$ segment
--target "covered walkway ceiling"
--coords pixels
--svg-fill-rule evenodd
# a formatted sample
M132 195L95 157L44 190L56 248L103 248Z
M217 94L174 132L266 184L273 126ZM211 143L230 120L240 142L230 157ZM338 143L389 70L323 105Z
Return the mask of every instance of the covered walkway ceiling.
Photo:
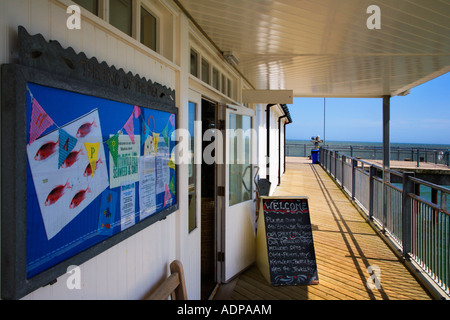
M256 89L293 90L296 97L379 97L385 95L398 95L424 82L450 71L450 0L174 0L186 10L195 22L209 37L221 52L232 51L239 61L237 68ZM366 21L373 15L366 12L369 5L377 5L381 10L381 29L367 29Z

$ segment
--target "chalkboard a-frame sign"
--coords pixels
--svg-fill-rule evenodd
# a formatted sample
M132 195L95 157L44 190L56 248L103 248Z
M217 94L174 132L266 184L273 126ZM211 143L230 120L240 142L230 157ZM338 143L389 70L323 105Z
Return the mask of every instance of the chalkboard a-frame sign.
M307 285L318 284L318 276L308 202L308 197L261 197L260 204L261 205L260 212L263 215L259 217L257 236L257 265L261 272L272 285Z
M24 28L19 27L19 64L2 65L2 113L1 236L1 291L2 299L18 299L43 286L53 283L73 265L78 266L178 210L178 167L172 157L175 145L174 132L177 127L178 109L175 105L175 91L159 84L89 58L83 53L75 53L72 48L63 49L57 41L48 42L40 35L31 36Z

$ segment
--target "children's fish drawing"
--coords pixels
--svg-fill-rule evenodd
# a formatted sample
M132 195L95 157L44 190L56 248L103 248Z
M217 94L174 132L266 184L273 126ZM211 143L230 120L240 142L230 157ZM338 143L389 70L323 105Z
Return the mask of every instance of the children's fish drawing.
M69 179L68 179L65 185L60 185L54 188L49 194L45 202L45 206L49 206L57 202L65 193L66 189L68 189L72 188L69 184Z
M92 175L92 168L90 164L88 164L83 175L85 177L93 176ZM101 159L101 157L96 163L95 171L96 169L97 171L98 165L103 163Z
M110 218L112 215L109 209L110 208L106 208L103 213L106 218Z
M37 161L41 161L46 159L56 152L58 148L59 140L56 142L50 142L46 143L43 145L41 147L37 152L34 158Z
M110 229L111 227L111 225L109 224L103 224L102 222L102 228Z
M70 205L70 209L73 209L79 206L86 198L86 193L91 193L91 189L89 187L85 190L81 190L77 192L77 193L72 200Z
M91 132L93 127L97 127L95 120L91 123L89 123L89 122L82 125L80 127L77 132L76 137L78 138L82 138L86 136Z
M78 151L72 151L67 157L64 161L61 166L63 168L68 168L72 166L73 164L79 160L79 156L83 149L82 148Z

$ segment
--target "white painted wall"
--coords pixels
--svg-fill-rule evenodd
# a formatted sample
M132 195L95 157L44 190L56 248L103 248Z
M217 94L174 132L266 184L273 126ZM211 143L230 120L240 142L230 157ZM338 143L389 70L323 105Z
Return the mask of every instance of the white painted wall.
M274 193L278 183L278 165L280 164L279 155L279 150L280 146L279 141L278 118L283 115L279 107L271 107L269 126L270 124L270 154L269 179L271 183L270 195ZM256 108L256 129L258 133L258 147L257 151L258 161L258 165L260 169L258 174L260 179L266 179L267 172L266 163L267 150L266 113L267 104L259 104ZM284 136L283 125L282 123L281 142L281 176L283 173L284 165L283 161L284 151Z
M170 23L165 23L164 35L170 34L173 38L173 44L164 43L164 56L157 54L137 41L114 28L105 21L82 9L82 30L67 30L66 25L67 15L66 7L74 3L69 0L0 0L0 64L17 62L17 30L19 25L24 26L31 35L41 33L46 40L58 40L63 47L71 47L77 52L83 52L89 57L96 57L98 60L141 76L176 90L176 104L179 108L179 128L187 128L187 114L189 98L189 80L190 24L187 17L177 11L169 0L132 0L137 3L141 1L165 10L173 16ZM59 278L56 284L39 289L23 299L140 299L152 288L162 282L169 273L169 264L175 259L180 259L184 266L188 297L192 299L200 299L200 226L194 231L188 234L188 195L187 166L179 165L179 210L164 220L149 227L99 255L80 266L82 290L68 290L66 284L69 275L64 275ZM256 105L256 126L258 134L258 146L257 153L260 178L266 178L266 118L264 105ZM279 109L273 108L270 125L272 129L270 179L272 183L272 193L276 186L278 177L278 125ZM228 76L233 75L228 66L222 66ZM166 29L173 25L172 32ZM238 99L242 95L238 92Z

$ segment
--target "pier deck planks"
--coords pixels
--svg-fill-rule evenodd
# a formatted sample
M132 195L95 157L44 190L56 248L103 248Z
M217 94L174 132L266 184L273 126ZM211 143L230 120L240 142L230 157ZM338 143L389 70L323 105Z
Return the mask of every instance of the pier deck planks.
M386 244L367 223L338 187L328 176L319 165L312 165L310 160L303 158L287 158L287 172L282 178L281 184L276 190L275 195L284 196L308 196L313 234L319 277L319 285L301 286L275 287L269 284L261 274L255 265L239 276L235 281L231 299L270 300L282 299L309 300L397 300L410 299L427 300L431 298ZM370 276L367 267L377 265L381 272L381 289L367 289L366 282Z

